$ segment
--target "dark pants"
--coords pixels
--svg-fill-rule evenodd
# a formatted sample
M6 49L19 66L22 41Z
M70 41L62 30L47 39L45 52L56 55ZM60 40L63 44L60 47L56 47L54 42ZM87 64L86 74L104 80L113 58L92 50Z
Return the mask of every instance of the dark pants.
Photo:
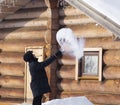
M31 105L41 105L42 100L42 96L44 95L39 95L41 96L37 96L33 98L33 104Z

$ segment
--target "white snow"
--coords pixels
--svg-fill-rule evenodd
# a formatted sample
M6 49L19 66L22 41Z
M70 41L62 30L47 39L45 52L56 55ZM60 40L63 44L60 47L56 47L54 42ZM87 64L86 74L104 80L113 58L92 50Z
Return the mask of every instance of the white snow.
M85 2L89 5L94 8L99 12L103 14L105 16L109 18L115 22L119 25L120 25L120 12L119 14L120 6L120 0L82 0Z
M85 96L80 96L78 97L72 97L60 99L56 99L49 101L48 101L44 103L41 104L44 105L95 105L93 103L88 100ZM24 103L21 105L30 105L32 104Z

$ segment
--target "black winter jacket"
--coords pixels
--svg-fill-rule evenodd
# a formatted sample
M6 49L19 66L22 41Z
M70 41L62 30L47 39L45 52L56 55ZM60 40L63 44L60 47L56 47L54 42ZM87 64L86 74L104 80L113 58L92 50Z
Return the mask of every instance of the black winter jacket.
M42 62L35 61L31 62L29 62L29 69L30 67L29 71L30 69L31 78L31 82L30 86L34 97L38 96L51 91L50 87L48 83L48 79L46 74L45 67L47 66L55 60L57 58L54 56L52 56L46 60Z

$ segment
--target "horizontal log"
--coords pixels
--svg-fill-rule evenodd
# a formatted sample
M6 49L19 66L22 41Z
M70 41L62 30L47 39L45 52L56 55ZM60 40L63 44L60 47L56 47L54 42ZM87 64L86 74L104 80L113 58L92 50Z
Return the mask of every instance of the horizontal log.
M1 75L5 75L18 76L24 76L24 72L25 66L23 63L12 63L8 64L10 63L4 64L6 63L3 64L2 62L0 65L0 73Z
M5 63L23 63L23 57L24 53L18 52L2 52L4 53L0 53L0 62Z
M105 67L103 71L103 75L105 79L120 79L120 67L118 66L108 66L110 67Z
M37 31L22 31L24 32L20 31L22 32L16 30L14 31L7 31L9 32L0 30L0 39L40 39L44 40L45 36L46 32L47 33L45 30Z
M87 38L94 38L97 37L95 38L106 37L110 37L111 36L112 38L113 35L111 31L110 33L110 31L95 23L96 24L88 24L82 25L70 26L70 27L73 31L73 32L78 38L82 37Z
M41 31L42 32L47 30L47 28L41 27L23 27L19 28L12 28L4 29L0 29L0 33L3 33L1 32L6 33L10 33L14 32L12 33L17 32L15 33L19 32L17 33L22 32L30 32L28 31L33 32L31 31L35 32L39 31L40 32Z
M60 82L62 83L58 84L58 86L59 90L68 91L75 91L86 92L84 91L93 92L108 93L120 94L120 90L119 86L120 82L119 79L117 80L107 80L102 83L100 82L97 81L99 80L84 80L78 81L72 80L66 81L64 80Z
M75 65L75 58L71 56L70 56L67 54L63 54L62 58L58 60L59 64L66 65Z
M27 27L38 27L36 26L43 27L47 27L47 20L33 19L35 20L31 20L25 21L27 20L16 21L18 20L14 21L16 20L10 21L6 21L1 23L0 25L0 29L5 28L14 28Z
M63 65L59 71L57 71L57 74L58 78L67 79L75 79L75 66L73 65L66 65L68 66L64 65L66 66Z
M58 60L59 64L66 65L75 65L75 60L70 60L64 59L60 59Z
M9 6L9 9L8 6L1 6L1 10L2 12L0 16L0 19L2 19L6 17L8 15L13 13L19 9L21 5L22 6L23 6L31 0L26 0L22 2L19 1L18 3L18 1L13 3L15 3L15 6ZM5 2L3 0L4 3L2 4L5 4ZM6 3L7 3L7 2L6 1ZM8 4L9 4L9 3L8 2Z
M9 52L9 51L12 52L25 52L25 47L29 47L32 46L30 47L35 46L44 46L45 44L45 40L37 39L33 39L29 40L10 40L0 41L0 50L1 48L4 53L4 51Z
M120 50L109 50L111 51L106 51L103 57L103 59L106 65L114 65L112 66L116 65L114 66L120 66Z
M1 12L2 12L14 13L14 11L16 11L21 7L17 6L12 6L8 7L7 5L5 6L1 6Z
M24 90L23 89L9 88L0 88L0 93L1 97L5 97L10 98L8 97L13 98L23 98L24 96Z
M24 9L17 12L17 13L10 15L5 18L6 20L15 19L27 19L40 18L46 18L50 16L51 16L51 12L50 9L44 8L34 8L36 9L32 9L24 10Z
M69 18L71 19L67 18L61 19L59 21L60 25L64 26L65 25L69 26L80 25L88 24L95 23L95 21L89 18L87 18L79 19L76 15L76 18L71 18L73 19Z
M20 104L24 102L24 99L22 98L9 98L3 97L5 98L1 98L0 101L0 105L22 105Z
M13 28L14 31L16 30L21 31L36 31L47 30L47 27L42 26L44 27L39 26L41 27L23 27L17 28ZM11 29L12 29L12 28L8 28ZM3 28L2 30L4 30ZM5 30L7 30L6 28Z
M4 87L13 88L23 88L24 86L24 82L23 77L19 77L15 76L16 77L10 76L0 76L0 86Z
M0 13L0 18L1 20L5 18L7 15L11 15L13 13Z
M15 5L18 6L25 6L28 2L29 4L30 0L22 0L15 2Z
M62 92L61 94L61 98L74 97L82 96L86 96L90 101L96 105L97 104L105 105L103 104L108 105L106 104L112 105L116 105L120 104L120 100L118 99L120 99L120 95L118 94L110 94L104 93L106 94L94 93L89 93L85 92L87 93L83 92L85 93L79 92Z
M12 20L17 19L29 19L40 18L41 20L51 18L51 17L55 19L56 18L58 18L58 13L57 9L52 9L52 10L49 8L34 8L36 9L23 10L19 11L16 13L12 15L7 16L5 19L7 20L11 20L12 18Z
M31 0L26 0L22 2L19 1L18 3L18 1L13 3L16 3L14 5L16 6L8 6L10 7L6 6L1 6L1 10L2 12L0 16L0 19L2 19L9 15L14 13L15 12L22 6L23 6ZM4 3L2 4L6 4L8 2ZM3 2L4 2L4 1L3 0ZM10 3L8 3L8 4L9 4Z
M73 16L86 17L84 13L78 9L75 8L71 6L69 7L68 7L64 9L59 9L59 13L60 17L64 17L65 16L70 17L68 16Z
M91 47L100 47L104 49L120 49L120 41L114 41L112 37L108 38L85 38L86 42L85 40L85 47L88 47L86 48Z
M90 100L91 100L95 103L106 104L112 105L113 103L113 105L118 104L119 105L120 104L120 100L118 99L120 99L120 95L119 94L117 95L111 95L113 94L109 95L106 95L102 94L104 95L97 95L89 97L90 96L88 96Z
M63 65L59 71L57 71L57 74L58 78L67 79L75 79L75 66L73 65ZM105 67L103 71L103 75L105 79L120 79L120 67L118 66L114 67L116 66L113 66L109 67Z
M23 8L27 9L32 8L42 8L47 7L45 1L43 0L36 0L35 2L33 1L34 2L29 2L28 4L23 7Z

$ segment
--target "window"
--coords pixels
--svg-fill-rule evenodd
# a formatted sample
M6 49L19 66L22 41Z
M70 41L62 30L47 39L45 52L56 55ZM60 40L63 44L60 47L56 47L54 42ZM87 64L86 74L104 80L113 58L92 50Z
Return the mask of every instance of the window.
M78 60L76 60L76 71L75 75L76 73L75 78L76 80L81 79L87 79L91 80L94 79L94 80L96 79L100 81L102 80L102 48L85 48L84 51L84 57L83 55L82 59Z
M32 97L33 99L31 88L30 90L30 86L31 76L30 75L28 63L26 63L25 68L25 81L24 90L25 88L24 94L25 102L30 103L32 102ZM36 56L38 59L38 61L43 61L44 57L44 47L42 46L36 46L32 47L27 47L25 48L25 52L28 51L33 51L33 52Z

